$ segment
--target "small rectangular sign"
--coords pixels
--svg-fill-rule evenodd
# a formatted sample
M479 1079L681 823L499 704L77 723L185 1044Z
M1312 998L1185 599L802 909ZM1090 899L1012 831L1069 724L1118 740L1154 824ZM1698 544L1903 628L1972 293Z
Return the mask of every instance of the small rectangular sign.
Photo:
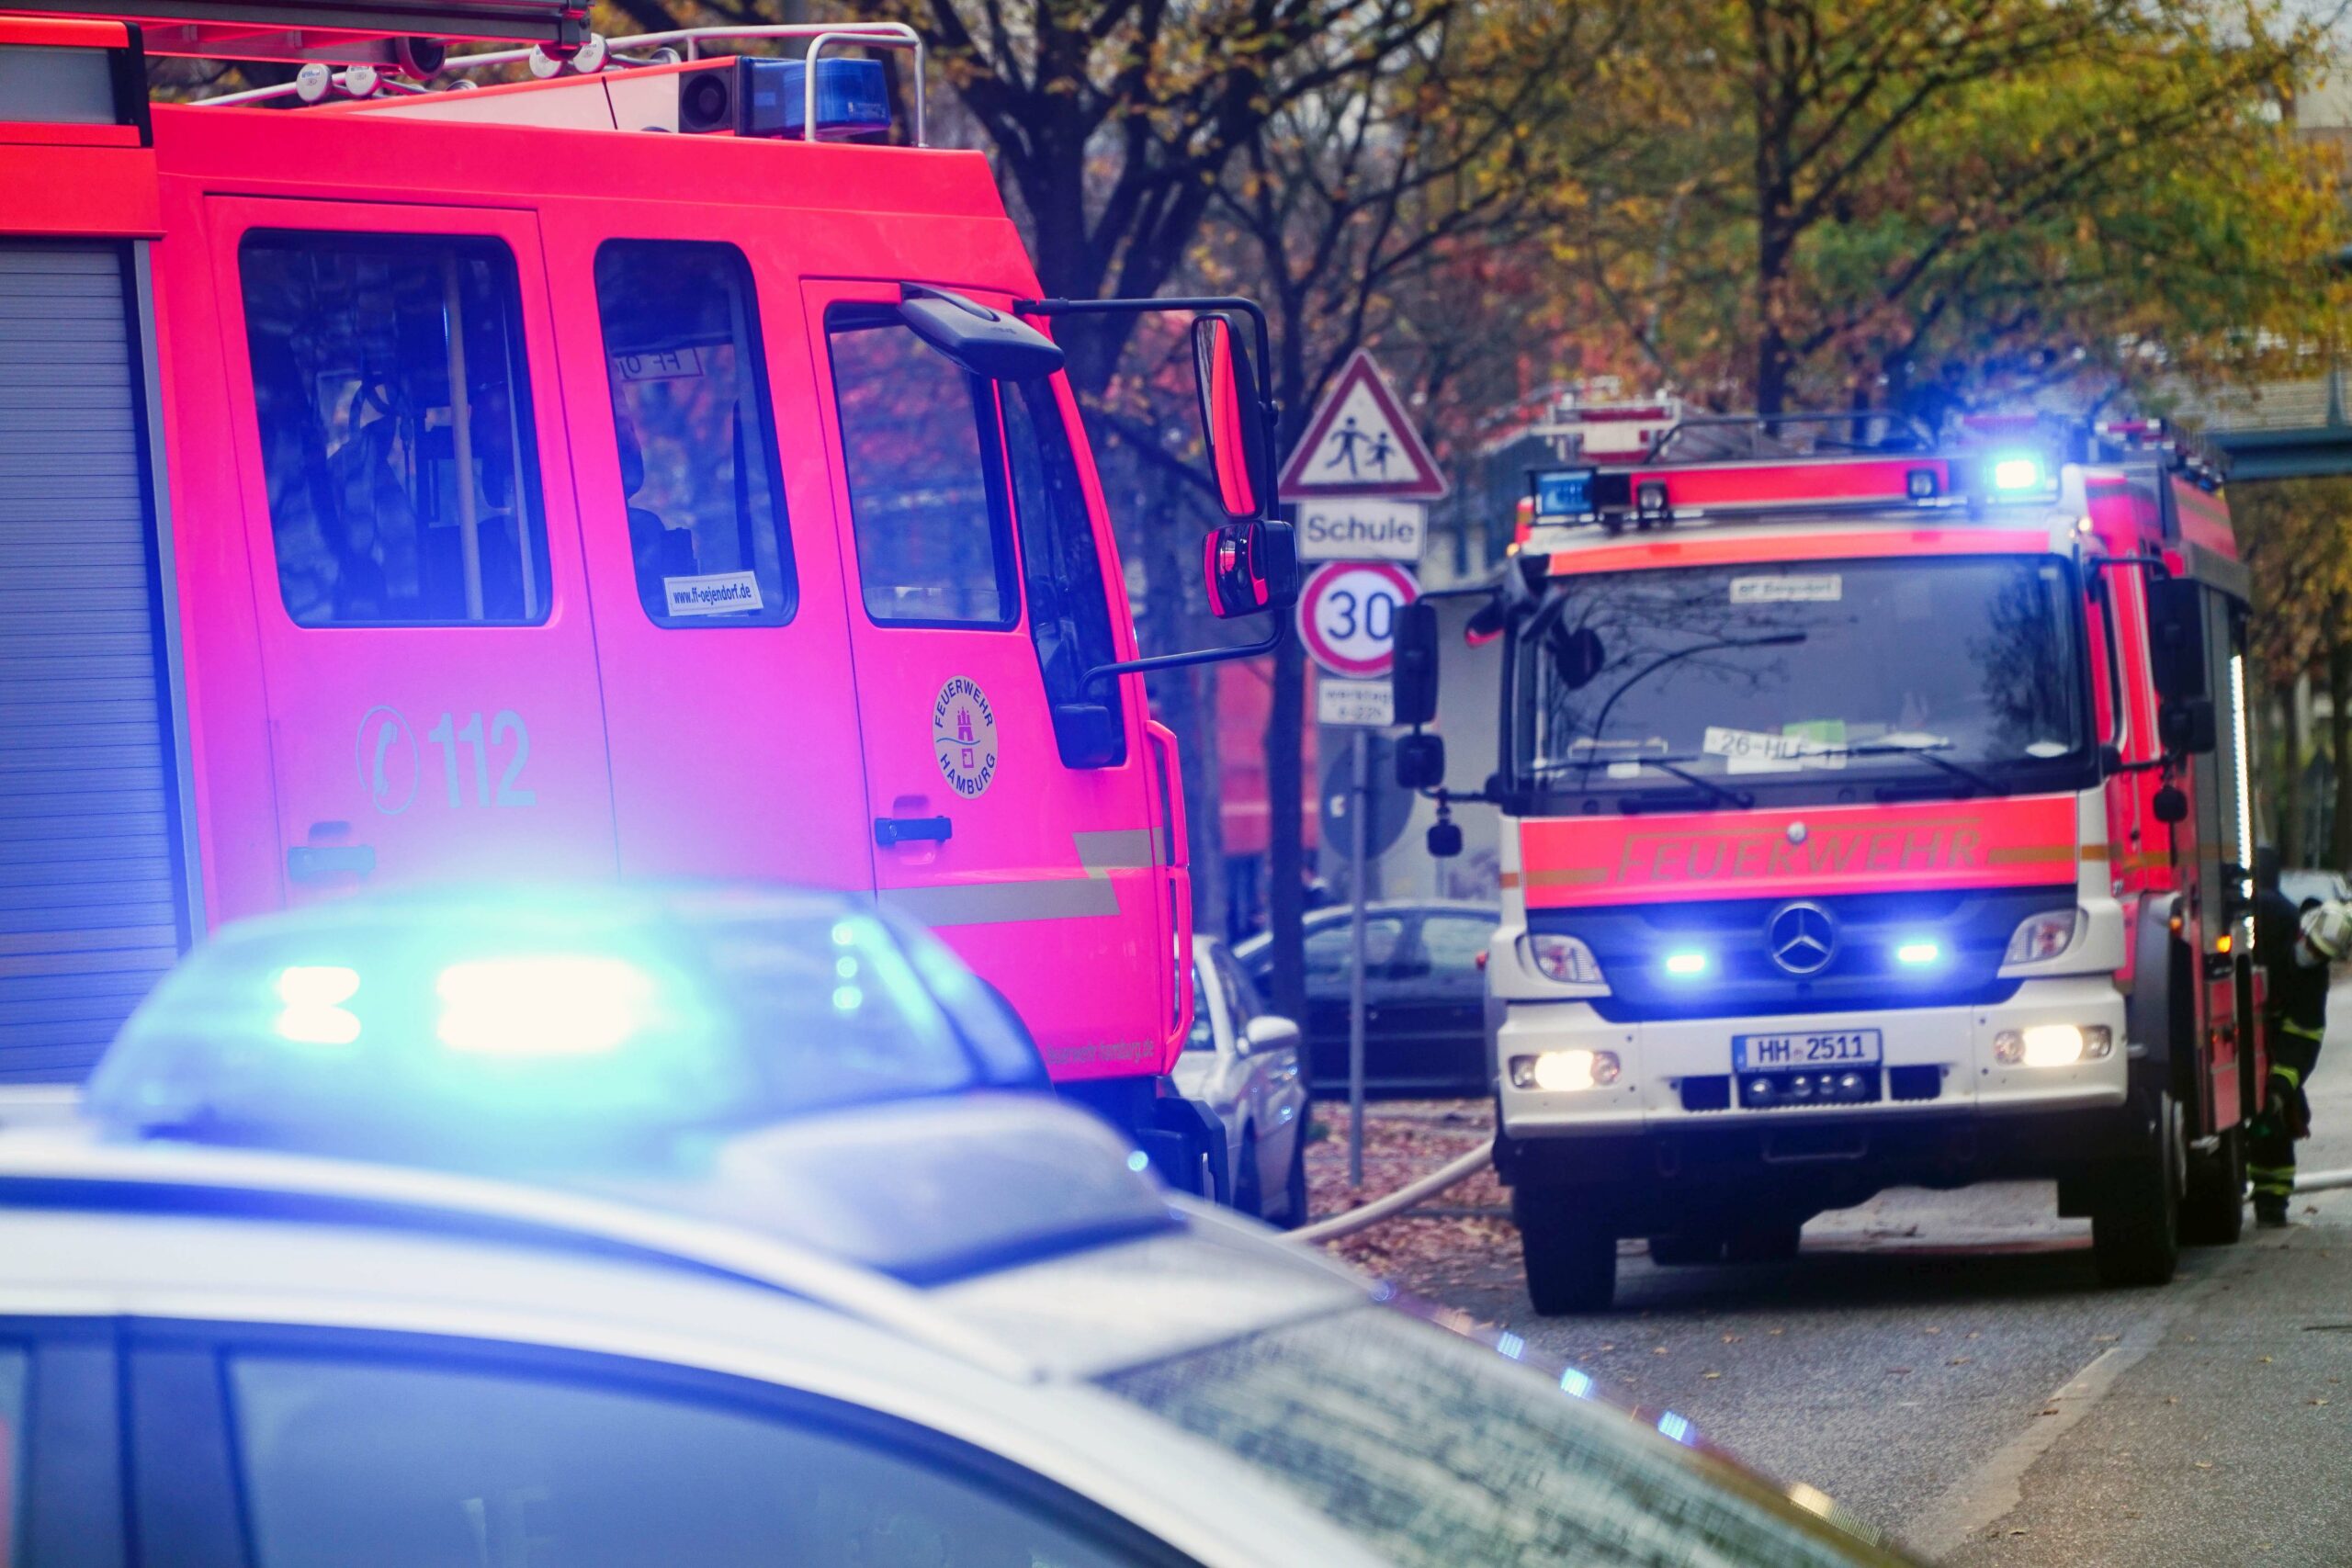
M749 570L693 576L671 576L663 579L668 613L674 616L704 616L758 611L764 607L756 574Z
M1304 561L1365 560L1419 561L1426 540L1426 507L1418 502L1370 498L1325 498L1298 502L1298 557Z
M699 378L705 374L699 350L691 344L682 347L617 355L612 360L621 380L631 383Z
M1849 1030L1733 1036L1734 1067L1740 1072L1879 1065L1883 1059L1883 1035L1879 1029Z
M1781 574L1736 577L1730 580L1730 602L1735 604L1785 603L1839 602L1842 598L1842 574Z
M1385 728L1395 724L1392 683L1385 680L1363 681L1337 679L1326 675L1317 684L1317 721L1323 725Z

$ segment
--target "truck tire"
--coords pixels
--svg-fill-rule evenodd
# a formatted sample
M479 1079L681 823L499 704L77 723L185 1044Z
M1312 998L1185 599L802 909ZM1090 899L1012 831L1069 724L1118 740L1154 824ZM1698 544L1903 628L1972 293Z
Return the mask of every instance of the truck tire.
M1589 1194L1567 1189L1533 1189L1513 1188L1513 1215L1521 1233L1525 1280L1531 1303L1537 1314L1548 1316L1603 1311L1613 1300L1616 1271L1616 1237L1612 1227L1598 1221Z
M2211 1151L2189 1150L2179 1226L2182 1244L2198 1247L2234 1245L2242 1238L2245 1216L2246 1174L2244 1127L2224 1130Z
M2179 1247L2185 1137L2178 1108L2169 1091L2158 1091L2149 1146L2111 1165L2102 1175L2092 1214L2094 1261L2102 1282L2109 1286L2145 1286L2167 1283L2177 1269Z

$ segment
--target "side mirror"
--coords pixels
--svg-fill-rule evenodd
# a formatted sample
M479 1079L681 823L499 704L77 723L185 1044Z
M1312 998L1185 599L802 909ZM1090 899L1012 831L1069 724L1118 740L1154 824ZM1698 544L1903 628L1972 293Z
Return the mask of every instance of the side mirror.
M1271 1015L1262 1015L1252 1019L1245 1028L1237 1044L1241 1055L1250 1055L1267 1051L1297 1048L1302 1037L1297 1025L1291 1019Z
M1201 420L1221 502L1229 516L1240 520L1262 516L1272 498L1272 487L1267 480L1271 448L1262 416L1257 379L1246 352L1240 347L1229 317L1211 313L1194 319L1193 338Z
M1292 529L1285 524L1252 520L1227 524L1212 531L1204 541L1204 581L1212 614L1222 619L1287 607L1297 596L1297 570Z
M1025 380L1052 375L1063 368L1064 353L1054 342L1018 318L948 291L911 284L903 285L898 317L920 338L967 372L992 380Z
M2185 820L2188 812L2188 803L2186 794L2177 786L2167 784L2155 792L2152 803L2153 813L2158 822L2167 825L2176 825Z
M1427 852L1433 858L1442 859L1459 856L1464 851L1464 834L1459 825L1449 819L1434 823L1428 830L1426 837Z
M1395 614L1391 681L1395 724L1418 727L1433 721L1437 707L1440 662L1438 615L1433 605L1419 602L1400 607Z
M2165 751L2176 756L2209 755L2218 748L2217 720L2213 704L2208 696L2178 696L2161 702L2158 713L2158 734Z
M2153 681L2161 702L2210 696L2205 627L2203 591L2199 583L2180 578L2152 581L2148 587L2149 632Z
M1442 784L1445 771L1445 755L1442 738L1424 732L1400 738L1395 744L1395 774L1399 787L1410 791L1435 788Z
M1113 707L1100 703L1066 703L1054 705L1051 716L1062 765L1072 769L1114 766L1125 759L1124 735L1119 716Z
M1566 690L1579 690L1592 682L1606 665L1606 650L1600 636L1589 626L1580 626L1570 632L1555 626L1547 640L1557 677Z

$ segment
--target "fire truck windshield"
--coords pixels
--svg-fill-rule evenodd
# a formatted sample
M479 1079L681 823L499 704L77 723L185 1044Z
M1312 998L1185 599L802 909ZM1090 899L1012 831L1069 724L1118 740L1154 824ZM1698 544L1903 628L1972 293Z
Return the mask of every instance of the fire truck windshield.
M1743 805L1759 794L1832 798L2074 789L2095 777L2082 649L2081 598L2069 565L2051 557L1975 557L1777 562L1568 575L1555 579L1515 640L1510 752L1518 784L1541 793L1616 797L1662 791L1690 794L1708 806Z

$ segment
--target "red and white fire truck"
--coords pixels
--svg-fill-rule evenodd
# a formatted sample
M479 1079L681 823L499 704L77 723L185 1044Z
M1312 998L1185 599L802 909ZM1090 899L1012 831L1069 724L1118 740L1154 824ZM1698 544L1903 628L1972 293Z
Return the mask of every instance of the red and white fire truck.
M1790 1255L1804 1220L1894 1185L2055 1178L2061 1213L2090 1217L2099 1271L2113 1282L2165 1280L2182 1243L2236 1239L2245 1177L2241 1134L2262 1078L2251 956L2251 834L2244 670L2247 582L2213 474L2150 425L2072 429L2029 420L1977 429L1960 446L1839 419L1820 423L1687 420L1640 463L1537 473L1521 539L1472 635L1504 637L1500 768L1481 793L1503 810L1503 924L1488 956L1501 1175L1511 1185L1532 1298L1542 1312L1591 1309L1611 1300L1619 1237L1644 1236L1663 1264ZM1400 718L1430 716L1435 617L1423 612L1399 629ZM1403 749L1408 784L1435 784L1443 754L1430 735Z
M776 879L874 894L943 933L1023 1017L1057 1082L1130 1129L1179 1180L1213 1168L1216 1120L1167 1085L1189 1023L1190 911L1180 778L1170 735L1148 718L1140 670L1250 650L1138 659L1113 529L1050 321L1075 310L1191 311L1209 453L1233 523L1208 535L1204 565L1219 615L1278 610L1293 591L1286 529L1263 522L1271 412L1255 391L1264 321L1247 301L1046 301L980 153L924 147L921 45L903 26L761 28L804 59L713 54L732 33L604 40L583 31L582 1L159 4L1 7L0 100L0 1078L73 1079L178 950L217 921L385 882L628 875ZM143 53L301 62L287 88L151 108ZM497 39L533 79L463 91L448 39Z

